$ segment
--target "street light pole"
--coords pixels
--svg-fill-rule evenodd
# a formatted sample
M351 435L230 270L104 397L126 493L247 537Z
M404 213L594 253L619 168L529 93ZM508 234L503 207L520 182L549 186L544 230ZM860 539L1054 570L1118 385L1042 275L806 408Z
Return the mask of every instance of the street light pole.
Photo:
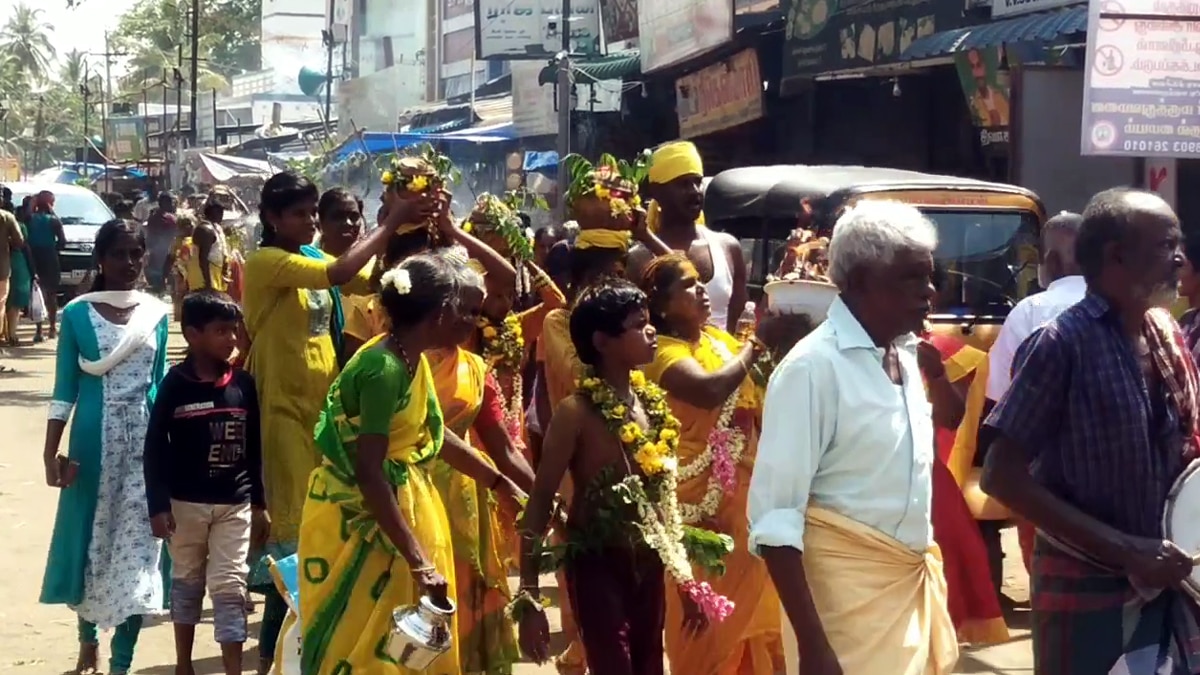
M571 151L570 135L571 129L571 62L570 55L571 47L570 32L571 4L570 0L562 0L560 24L561 36L561 50L559 57L557 77L558 98L558 122L557 139L558 163L557 178L558 200L556 210L557 220L563 223L566 219L566 197L569 177L565 165L565 159Z

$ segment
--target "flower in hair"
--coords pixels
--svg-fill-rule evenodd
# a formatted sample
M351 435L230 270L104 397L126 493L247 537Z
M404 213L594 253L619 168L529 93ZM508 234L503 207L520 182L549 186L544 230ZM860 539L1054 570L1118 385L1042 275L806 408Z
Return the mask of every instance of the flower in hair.
M411 278L408 270L398 267L385 272L381 277L380 281L383 288L393 288L397 294L402 295L408 294L412 288Z

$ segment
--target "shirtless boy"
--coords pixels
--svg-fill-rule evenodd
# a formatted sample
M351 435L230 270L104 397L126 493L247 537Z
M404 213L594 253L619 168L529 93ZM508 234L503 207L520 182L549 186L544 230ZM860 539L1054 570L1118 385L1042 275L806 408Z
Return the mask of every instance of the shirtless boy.
M564 561L570 599L586 651L589 671L597 675L663 675L664 570L657 554L621 525L636 521L637 515L613 514L611 486L638 469L586 393L578 392L563 400L556 409L545 435L545 447L556 449L542 457L522 524L521 594L540 598L537 546L550 519L556 490L567 470L577 487L568 520L567 539L571 543ZM656 347L655 330L650 324L646 296L631 283L616 279L583 291L570 317L570 334L578 356L627 408L627 420L648 431L649 419L631 384L631 371L652 361ZM548 659L549 631L544 612L527 610L521 614L520 643L525 654L540 663Z

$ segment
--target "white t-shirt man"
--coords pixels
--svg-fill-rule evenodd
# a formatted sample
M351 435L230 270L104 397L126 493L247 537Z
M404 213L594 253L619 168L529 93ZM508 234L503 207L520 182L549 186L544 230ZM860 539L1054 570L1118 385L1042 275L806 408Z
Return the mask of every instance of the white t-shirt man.
M1018 348L1035 331L1056 317L1064 310L1083 299L1086 294L1087 286L1083 276L1075 275L1061 278L1049 284L1046 290L1021 300L1010 312L989 352L989 369L986 390L986 398L992 401L999 401L1011 384L1011 371L1013 359Z

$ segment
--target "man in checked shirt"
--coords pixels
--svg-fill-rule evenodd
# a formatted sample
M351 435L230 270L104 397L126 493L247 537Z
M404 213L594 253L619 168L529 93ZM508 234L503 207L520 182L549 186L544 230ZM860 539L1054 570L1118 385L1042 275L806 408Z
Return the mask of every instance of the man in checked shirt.
M1162 307L1174 300L1182 263L1180 221L1164 201L1152 193L1120 188L1098 193L1085 208L1075 256L1087 283L1087 296L1034 333L1017 351L1011 385L985 423L997 434L986 459L981 487L1035 525L1038 531L1032 560L1031 593L1035 673L1042 675L1185 674L1200 672L1200 637L1193 614L1195 602L1179 589L1194 567L1189 554L1162 536L1161 517L1171 486L1197 452L1200 411L1196 367L1183 347L1179 328Z

